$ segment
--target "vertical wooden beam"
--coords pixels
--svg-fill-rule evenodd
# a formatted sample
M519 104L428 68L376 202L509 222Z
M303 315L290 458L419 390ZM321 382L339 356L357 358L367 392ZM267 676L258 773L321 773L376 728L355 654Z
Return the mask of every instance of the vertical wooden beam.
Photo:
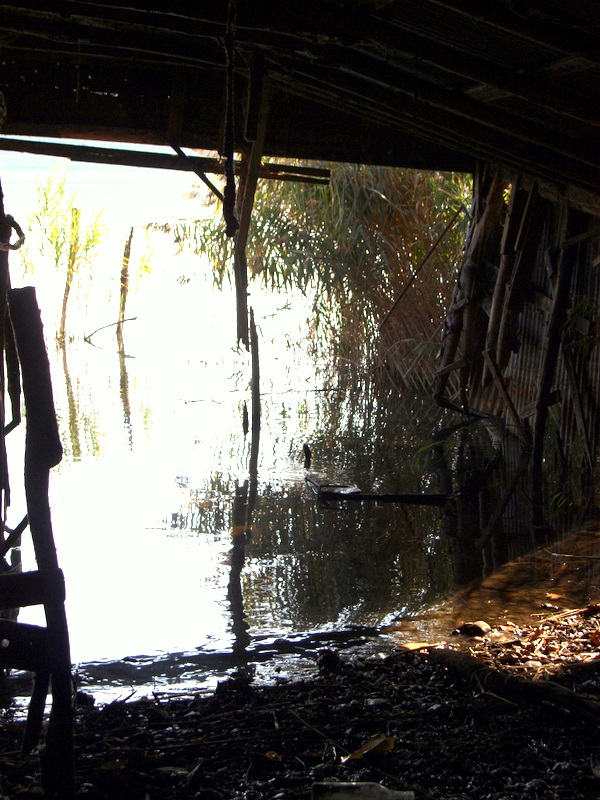
M6 519L6 507L9 502L9 479L6 453L5 432L6 415L5 410L5 393L6 385L4 364L5 360L4 356L6 343L8 291L10 286L8 250L1 248L0 253L0 535L4 540L4 527ZM9 218L5 213L3 192L0 184L0 243L7 246L10 240L11 228Z
M25 490L29 522L37 563L40 570L58 570L58 560L53 536L48 492L49 486L49 470L62 459L62 449L54 407L49 364L44 342L41 318L33 287L10 290L10 312L22 374L27 423L25 453ZM63 597L55 596L44 603L50 646L49 658L53 701L50 721L42 765L44 789L49 800L69 800L74 797L74 755L71 665L68 629Z
M571 398L576 421L582 441L587 463L589 470L593 470L594 464L584 409L572 352L563 342L561 351Z
M519 175L514 175L511 180L511 190L509 204L503 230L500 249L501 255L500 265L492 299L486 339L486 350L492 352L495 358L508 279L513 269L515 254L515 243L523 210L525 193L521 190ZM484 371L482 383L484 387L489 381L489 372Z
M516 428L520 440L526 446L531 445L531 437L528 431L524 428L523 422L512 400L503 377L498 368L492 350L485 350L483 354L485 361L499 393L503 399L509 414Z
M536 405L535 421L534 422L531 466L534 525L544 527L542 473L544 450L544 441L549 403L560 347L562 331L566 318L572 278L579 250L576 245L562 249L559 257L558 268L554 291L552 307L547 329ZM567 222L569 234L576 233L573 229L575 212L571 210L567 212L570 218Z
M533 271L542 234L544 217L548 214L548 204L541 198L535 185L530 190L521 218L521 223L514 246L513 269L505 290L504 305L497 336L496 351L496 360L499 368L502 372L508 363L514 337L515 319L522 310L531 289Z
M260 382L260 370L258 336L254 319L253 309L250 308L250 334L252 369L251 394L251 440L249 472L248 518L246 523L250 526L252 513L256 504L258 489L258 463L261 421Z
M249 151L245 150L242 155L242 166L238 191L239 227L236 235L234 249L234 266L237 308L237 334L238 342L242 342L249 350L248 317L248 306L247 299L248 287L246 249L255 194L264 146L268 113L268 100L264 92L258 122L256 138L252 144Z
M470 225L463 259L458 279L454 288L450 308L445 319L445 337L441 362L434 378L433 397L441 406L450 407L449 401L444 397L449 375L448 367L458 361L462 363L460 375L461 403L463 410L467 411L467 392L469 380L473 374L475 358L482 360L480 355L483 345L480 341L478 324L480 311L477 303L478 277L479 268L487 255L486 248L491 234L498 223L503 197L504 181L498 171L490 175L482 166L478 171L474 185L474 213ZM462 340L462 351L458 352Z

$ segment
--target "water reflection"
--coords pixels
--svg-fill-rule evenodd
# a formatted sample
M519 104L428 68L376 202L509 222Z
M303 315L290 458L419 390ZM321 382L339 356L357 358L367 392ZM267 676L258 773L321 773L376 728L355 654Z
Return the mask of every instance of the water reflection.
M349 389L324 388L304 352L269 334L267 314L258 318L262 334L262 425L260 437L244 433L243 406L250 398L246 354L197 352L194 340L176 353L165 353L153 339L150 357L134 335L136 322L123 330L116 357L112 331L95 347L73 344L59 352L54 368L55 394L68 456L53 476L52 492L59 549L69 585L68 609L74 658L82 662L199 652L233 652L240 663L255 658L260 637L342 629L350 625L376 626L400 610L412 611L447 592L451 584L444 542L439 538L440 511L405 507L320 508L306 491L302 467L302 443L310 440L318 467L330 475L358 482L363 488L428 491L432 479L414 459L419 433L413 415L389 414L373 395L367 403ZM89 559L103 579L89 580Z
M417 618L429 607L535 545L525 488L519 480L520 446L480 422L466 424L438 411L429 401L399 399L366 383L345 385L336 376L319 374L302 348L280 332L291 328L289 308L274 316L271 298L257 320L261 333L261 427L250 426L246 409L251 397L249 355L216 345L230 340L228 300L210 297L202 310L213 327L208 344L189 325L197 320L179 286L171 307L179 309L167 338L153 326L154 312L121 328L116 348L112 329L96 347L74 343L57 352L53 380L66 458L52 477L53 516L61 564L67 577L67 606L73 655L88 686L100 686L199 685L233 667L280 662L284 652L300 658L337 635L353 643L400 619ZM310 442L314 466L332 482L349 483L373 493L443 493L452 497L443 509L396 504L319 504L305 487L301 447ZM34 622L35 609L27 609L21 619Z

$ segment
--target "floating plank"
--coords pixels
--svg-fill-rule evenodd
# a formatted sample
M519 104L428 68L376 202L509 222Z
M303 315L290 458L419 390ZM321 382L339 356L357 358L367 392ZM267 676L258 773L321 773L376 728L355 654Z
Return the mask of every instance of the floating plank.
M363 492L353 485L322 483L311 474L305 474L305 480L310 490L319 502L342 502L346 501L392 503L431 506L444 506L448 499L446 494L422 493L388 493L380 494Z

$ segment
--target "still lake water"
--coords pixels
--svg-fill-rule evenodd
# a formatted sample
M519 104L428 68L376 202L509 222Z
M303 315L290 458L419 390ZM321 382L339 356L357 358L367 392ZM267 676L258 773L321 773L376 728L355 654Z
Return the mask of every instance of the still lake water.
M209 690L225 675L251 666L256 681L315 672L316 651L329 644L372 650L391 648L398 639L436 640L446 637L456 622L452 608L439 602L454 594L456 569L439 508L349 503L323 508L305 487L302 457L303 443L311 444L314 470L330 482L356 484L366 492L435 492L440 489L423 446L429 444L440 413L429 405L377 393L364 379L343 380L325 361L314 363L307 334L310 303L302 298L271 294L251 285L249 301L255 312L260 342L262 422L256 460L242 422L244 403L250 408L250 356L235 348L235 300L230 287L221 292L213 288L207 264L177 253L165 237L146 238L144 222L167 219L170 213L194 219L189 198L194 176L72 165L87 212L108 208L107 239L91 270L83 273L69 303L69 342L63 353L54 343L63 279L41 263L33 276L20 276L18 254L11 254L12 286L35 284L44 323L64 458L51 473L50 498L59 562L65 574L72 656L80 686L102 700L152 692ZM46 180L57 161L0 153L0 172L8 210L23 224L35 203L35 179ZM530 574L521 571L510 614L527 615L543 601L558 571L552 557L542 570L534 559ZM124 353L119 353L114 326L118 311L118 285L124 241L135 224L129 296L124 331ZM7 439L12 492L8 524L13 527L25 513L20 481L24 426L19 426ZM501 618L507 607L506 581L500 576L473 598L471 619L493 611L492 620ZM20 621L45 624L39 608L22 609ZM35 567L29 537L23 536L23 569ZM526 529L521 549L511 558L536 546ZM390 622L397 631L389 635L369 635ZM566 595L580 582L573 579L559 590ZM539 579L536 590L530 588L531 575ZM149 274L139 267L148 259Z
M316 651L327 644L385 650L395 644L387 635L361 636L391 622L399 639L439 640L456 624L451 611L439 603L456 589L452 559L439 508L341 503L329 508L318 506L304 484L302 444L311 444L314 469L330 482L353 484L372 492L437 492L439 488L423 446L429 443L440 414L429 405L378 394L364 379L342 380L326 362L314 363L307 334L311 303L301 298L272 294L250 287L260 340L262 422L256 463L242 423L244 402L250 408L250 357L235 348L234 292L214 290L206 263L178 254L163 236L145 237L145 221L195 217L189 198L195 176L72 164L70 170L88 213L106 209L107 240L89 272L82 274L68 306L70 341L63 353L53 342L62 295L62 277L41 263L33 276L20 276L18 254L11 254L12 286L35 284L44 324L65 458L51 473L50 498L59 562L65 574L71 647L80 687L102 700L152 692L209 689L237 668L254 667L256 681L314 672ZM7 209L23 226L35 203L35 180L45 181L59 160L0 153L0 171ZM124 331L124 353L119 354L114 326L118 311L118 287L123 245L131 225L135 225L129 296ZM7 439L12 489L8 524L14 526L25 513L20 481L24 426L19 426ZM532 573L545 576L536 593L519 585L516 600L521 615L538 608L557 570L532 564ZM491 584L474 601L475 618L490 609ZM44 624L40 608L23 609L20 621ZM29 537L23 536L23 569L35 567ZM499 618L506 608L506 585L502 583L495 616ZM151 262L149 274L140 269L143 260ZM520 553L536 546L527 540Z
M69 302L68 325L71 340L63 353L54 346L64 278L41 259L33 276L21 276L19 253L11 254L12 286L35 285L44 324L65 458L51 473L50 498L59 562L65 574L72 659L78 667L80 686L105 699L161 688L170 690L209 687L238 664L257 663L257 680L306 668L312 670L320 632L342 632L355 625L373 626L421 608L447 592L451 581L444 545L439 535L439 511L393 506L319 508L305 487L301 452L305 441L313 447L313 467L330 479L382 491L429 491L429 479L415 454L423 441L412 408L391 414L363 385L353 392L341 390L326 364L313 364L306 335L310 302L250 289L260 340L262 421L256 469L251 472L250 435L244 436L241 417L245 401L250 409L250 358L235 349L234 292L213 290L207 265L176 253L164 236L145 237L145 222L195 218L203 204L189 198L198 180L191 174L63 162L59 159L1 152L0 169L6 209L26 228L36 204L37 183L44 184L56 169L67 169L67 195L74 191L86 217L102 212L107 234L91 270L83 272ZM114 326L98 331L87 345L83 337L117 320L119 275L124 242L133 224L135 232L130 268L131 282L124 332L124 357L119 357ZM8 525L15 525L25 513L20 479L24 426L18 427L7 440L12 488ZM249 534L235 537L234 505L249 481L251 496L256 492ZM20 621L44 624L40 608L22 609ZM23 568L35 567L29 536L23 536ZM144 259L150 263L149 275L140 268Z
M63 352L54 348L51 324L46 329L57 411L65 456L51 474L50 498L59 560L67 582L67 609L73 660L78 665L80 686L102 698L127 695L131 687L139 692L209 687L238 664L256 663L257 680L313 666L320 633L345 631L354 626L375 626L418 611L447 592L451 584L444 544L439 534L439 509L352 504L320 509L304 485L302 444L311 443L314 469L335 482L355 483L366 491L437 491L419 462L420 424L400 407L392 413L365 387L342 391L330 371L310 358L304 301L251 289L260 341L262 419L256 475L257 494L248 535L240 537L233 518L235 498L250 478L250 435L243 434L243 402L250 408L250 358L233 347L235 318L233 292L213 290L209 278L200 274L181 281L183 257L176 257L171 268L153 272L129 302L124 333L125 357L119 357L114 326L98 332L88 345L80 334ZM82 301L73 302L72 323L87 335L99 326ZM43 622L38 608L22 611L21 621ZM32 565L24 536L24 569ZM19 517L18 492L15 487L12 506ZM106 307L104 325L115 320ZM290 654L280 655L282 637Z

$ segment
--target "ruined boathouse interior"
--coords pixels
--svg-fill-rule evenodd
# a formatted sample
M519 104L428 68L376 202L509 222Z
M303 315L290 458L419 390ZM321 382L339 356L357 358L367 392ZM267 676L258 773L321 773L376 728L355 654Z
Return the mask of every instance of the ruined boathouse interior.
M474 173L474 197L466 247L440 343L440 354L426 381L432 396L442 406L468 418L493 419L503 430L505 483L479 527L484 544L499 523L511 530L544 528L544 462L550 419L565 472L583 476L591 499L599 443L600 349L600 142L600 9L589 0L411 0L321 0L305 2L109 2L57 1L0 4L0 88L4 101L1 149L59 155L78 160L192 171L214 187L215 174L224 176L223 204L230 235L236 239L237 337L249 343L244 251L257 179L321 179L323 174L272 159L352 162L406 168ZM2 212L2 320L10 316L16 334L2 337L6 363L0 380L13 420L4 420L5 434L19 418L15 371L20 366L28 423L28 513L20 530L4 533L3 557L30 524L40 572L17 578L4 576L0 596L3 607L43 602L51 634L29 627L3 628L2 664L33 669L39 676L31 706L30 747L38 734L50 673L58 712L54 747L68 749L68 644L61 577L53 547L47 500L47 472L59 456L34 298L9 291L8 255L21 230ZM414 389L400 345L410 321L403 302L397 303L382 328L391 364L406 392ZM170 155L120 148L118 143L170 146ZM2 492L8 493L8 470L3 467ZM65 798L73 791L68 781L59 790ZM98 148L94 141L112 142L111 148ZM527 503L514 503L520 492Z

